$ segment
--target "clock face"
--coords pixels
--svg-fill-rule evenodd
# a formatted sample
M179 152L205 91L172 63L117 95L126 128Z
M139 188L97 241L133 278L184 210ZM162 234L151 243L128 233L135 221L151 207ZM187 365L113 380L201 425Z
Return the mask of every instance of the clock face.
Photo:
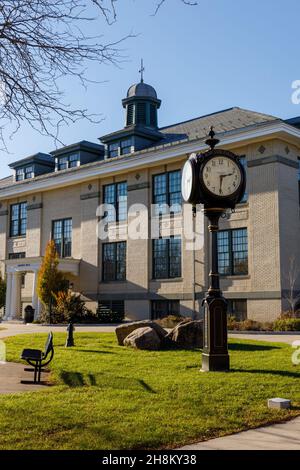
M207 189L213 194L221 197L225 197L234 194L239 187L241 183L241 173L239 167L234 160L224 156L220 155L212 158L204 165L202 175L204 184Z
M185 202L188 202L192 194L193 187L194 183L193 178L194 180L194 174L192 164L189 160L187 160L184 166L182 171L182 175L181 186L182 196Z

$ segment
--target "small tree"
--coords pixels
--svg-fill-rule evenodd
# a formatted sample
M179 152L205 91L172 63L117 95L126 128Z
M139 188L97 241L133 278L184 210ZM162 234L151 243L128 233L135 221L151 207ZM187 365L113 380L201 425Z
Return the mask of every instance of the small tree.
M6 283L3 279L0 273L0 308L4 307L6 298Z
M45 255L43 259L41 267L39 271L38 280L37 290L38 296L48 312L49 316L49 321L51 324L51 312L52 308L55 303L55 296L58 292L62 291L66 291L68 287L68 281L64 277L62 273L58 270L59 258L56 249L54 241L52 239L48 244L46 248Z

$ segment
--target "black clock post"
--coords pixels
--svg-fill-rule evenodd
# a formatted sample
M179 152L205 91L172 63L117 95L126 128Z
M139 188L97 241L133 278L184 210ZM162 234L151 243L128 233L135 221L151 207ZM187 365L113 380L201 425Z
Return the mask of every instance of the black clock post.
M217 234L219 226L219 221L224 209L212 208L208 208L203 211L209 221L208 229L210 233L210 240L211 252L209 280L209 288L206 296L203 301L204 313L203 342L202 365L202 371L229 371L229 356L227 342L227 301L223 296L220 288L218 266L218 259Z
M210 235L210 262L209 285L208 291L203 301L204 313L204 341L202 359L202 371L229 371L229 358L227 340L227 302L220 289L218 262L218 239L219 219L227 209L234 209L236 204L242 200L245 191L246 179L245 170L237 155L227 150L215 148L219 141L216 137L212 127L206 142L210 149L203 153L191 155L184 165L182 175L182 194L184 201L193 205L204 204L204 212L209 221L208 228Z

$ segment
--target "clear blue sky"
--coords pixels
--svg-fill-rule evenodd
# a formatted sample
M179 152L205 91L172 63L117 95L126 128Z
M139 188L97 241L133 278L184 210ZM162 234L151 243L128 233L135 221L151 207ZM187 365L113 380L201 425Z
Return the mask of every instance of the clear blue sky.
M300 0L199 0L197 7L186 7L178 0L167 0L156 17L150 16L158 0L119 0L119 17L117 23L108 28L102 19L93 26L109 40L117 39L132 31L138 35L122 44L127 60L118 67L95 64L89 68L90 78L100 80L104 83L90 85L87 91L71 81L63 82L66 98L73 106L80 105L88 108L90 113L102 113L104 120L99 124L81 122L62 129L60 135L65 145L85 139L96 142L99 136L123 127L124 113L121 102L129 86L139 80L139 63L142 56L145 64L145 81L155 87L162 104L159 114L159 125L163 126L234 106L238 106L271 114L284 118L300 115L300 106L291 103L291 83L300 78L299 57L299 28ZM6 164L12 161L23 158L38 151L49 152L55 148L51 139L40 135L24 125L8 144L11 154L0 154L0 177L11 173Z

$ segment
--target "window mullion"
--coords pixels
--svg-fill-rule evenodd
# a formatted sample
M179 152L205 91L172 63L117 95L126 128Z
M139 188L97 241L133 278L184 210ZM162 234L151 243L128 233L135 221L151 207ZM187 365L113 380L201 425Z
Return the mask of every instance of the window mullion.
M233 243L232 230L229 230L229 238L230 256L230 267L231 275L234 275L234 264L233 247Z
M117 247L118 243L115 243L114 246L114 260L115 258L114 267L114 271L115 269L114 275L114 279L116 282L117 278Z

